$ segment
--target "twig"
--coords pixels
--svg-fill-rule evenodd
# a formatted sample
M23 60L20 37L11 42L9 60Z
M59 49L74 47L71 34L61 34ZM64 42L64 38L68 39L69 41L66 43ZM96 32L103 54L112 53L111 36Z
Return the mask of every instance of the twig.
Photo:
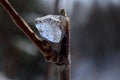
M65 35L61 42L61 51L59 53L55 51L50 47L51 48L46 48L46 45L50 44L49 43L45 41L41 41L37 35L35 34L34 33L30 27L25 21L15 10L8 1L9 0L0 0L0 2L3 7L8 14L14 22L22 32L24 32L25 35L34 43L35 43L42 53L47 61L50 62L51 62L57 65L59 78L58 76L59 80L70 80L70 42L69 44L70 33L69 29L70 25L69 25L70 23L68 17L67 18L66 14L64 10L61 10L61 15L65 16L66 18Z
M55 80L55 78L54 74L56 69L54 65L52 64L48 64L47 72L45 76L45 80Z
M34 43L35 43L43 54L44 56L46 52L47 53L45 49L44 49L42 45L42 41L40 41L40 40L36 34L34 34L34 33L30 27L26 22L16 11L8 1L9 0L0 0L0 2L3 7L8 14L11 18L13 21L22 32L24 32L27 37Z

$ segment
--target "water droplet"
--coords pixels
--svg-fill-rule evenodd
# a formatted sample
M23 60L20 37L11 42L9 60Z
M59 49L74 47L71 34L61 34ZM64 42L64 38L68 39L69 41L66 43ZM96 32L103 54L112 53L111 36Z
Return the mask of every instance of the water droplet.
M35 25L37 29L38 30L40 35L45 39L47 39L47 40L52 42L55 43L59 43L62 39L64 35L64 32L63 25L61 25L62 21L63 20L58 17L60 17L64 18L64 16L60 15L46 15L48 16L37 18L35 20Z

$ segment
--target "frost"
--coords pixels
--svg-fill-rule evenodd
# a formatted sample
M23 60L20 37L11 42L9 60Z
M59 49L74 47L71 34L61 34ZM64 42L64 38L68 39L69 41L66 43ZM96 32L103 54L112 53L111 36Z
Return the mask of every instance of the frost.
M49 41L53 42L54 43L58 43L62 40L64 33L63 26L61 24L63 16L59 15L46 15L48 16L37 18L35 21L35 25L37 29L39 32L39 33L43 38L48 40Z

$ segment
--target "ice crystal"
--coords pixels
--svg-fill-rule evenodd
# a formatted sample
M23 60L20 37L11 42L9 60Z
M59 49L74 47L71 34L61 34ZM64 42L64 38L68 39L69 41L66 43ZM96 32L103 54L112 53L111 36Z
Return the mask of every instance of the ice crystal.
M62 40L64 33L64 25L62 25L62 21L64 20L64 16L60 15L46 15L48 16L36 18L35 21L35 25L37 29L38 30L40 35L45 39L48 39L46 40L50 41L54 43L58 43Z

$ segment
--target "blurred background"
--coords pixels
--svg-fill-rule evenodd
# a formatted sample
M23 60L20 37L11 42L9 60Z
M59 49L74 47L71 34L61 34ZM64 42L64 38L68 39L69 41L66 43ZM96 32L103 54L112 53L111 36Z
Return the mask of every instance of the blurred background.
M28 1L22 0L9 0L9 1L18 12L28 23L34 31L35 33L36 31L36 27L35 29L34 22L35 18L47 15L48 14L58 14L59 10L61 9L65 9L71 21L71 44L72 66L72 80L120 80L120 0L26 0ZM57 76L56 73L57 73L55 65L46 62L38 49L16 26L2 7L1 5L0 7L0 80L57 80Z

